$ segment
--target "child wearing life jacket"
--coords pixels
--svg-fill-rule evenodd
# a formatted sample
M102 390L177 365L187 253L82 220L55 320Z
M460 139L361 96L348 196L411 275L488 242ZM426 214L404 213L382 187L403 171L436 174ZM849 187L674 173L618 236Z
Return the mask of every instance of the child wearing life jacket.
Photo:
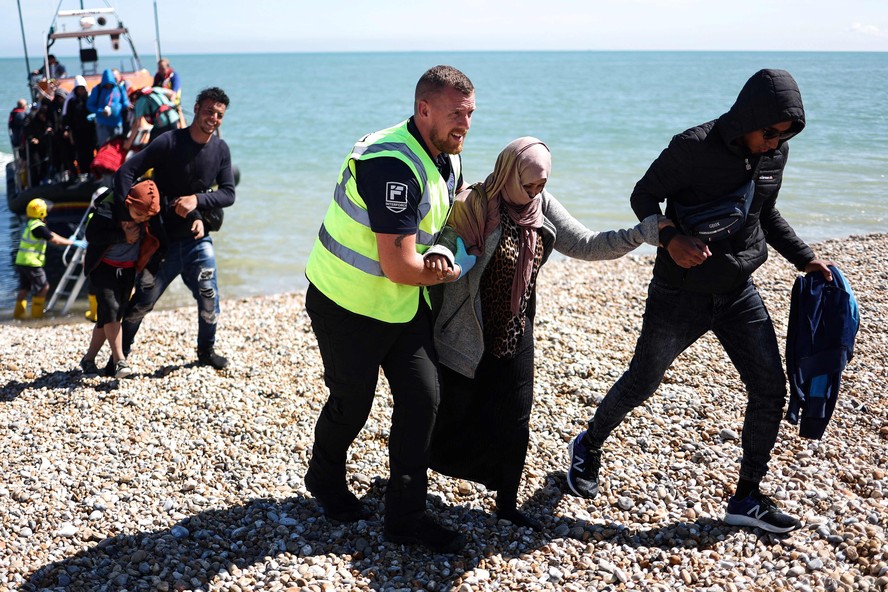
M133 186L125 201L127 214L115 212L113 193L109 191L106 197L98 203L86 229L86 236L89 244L84 260L84 269L87 273L97 301L97 319L87 351L79 363L84 375L99 375L99 370L95 362L96 356L105 342L109 345L113 367L108 369L108 374L118 378L129 376L132 371L123 354L121 324L125 308L133 289L137 273L143 269L150 258L159 248L160 242L148 229L147 221L160 211L159 191L153 181L145 180Z
M46 260L46 247L48 243L58 246L74 245L78 248L86 248L86 241L63 237L50 230L44 222L48 212L48 207L44 199L36 198L30 201L26 207L27 222L23 229L15 262L16 269L19 276L19 287L13 313L15 319L25 318L28 303L27 298L29 291L32 295L31 306L31 318L43 318L45 299L50 287L44 268Z

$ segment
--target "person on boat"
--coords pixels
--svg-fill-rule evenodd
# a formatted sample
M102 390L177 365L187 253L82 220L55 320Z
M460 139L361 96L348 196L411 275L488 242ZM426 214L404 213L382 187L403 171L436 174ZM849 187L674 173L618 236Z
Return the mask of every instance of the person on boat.
M140 89L134 89L130 94L130 101L133 106L133 123L124 145L124 150L130 150L139 133L148 125L152 126L149 136L148 142L152 141L161 134L181 127L183 122L180 118L174 102L175 93L171 90L160 87L145 87Z
M228 365L229 360L215 351L216 333L220 307L214 247L203 212L231 206L235 201L235 185L228 145L217 134L229 106L229 98L221 88L211 87L201 91L194 106L194 119L189 127L168 132L159 136L123 164L114 175L113 188L117 205L123 211L125 198L136 180L153 167L153 178L161 193L161 219L165 233L166 255L156 267L149 265L137 277L135 292L127 307L123 323L123 353L128 357L135 337L144 318L153 308L171 282L179 275L193 294L198 310L197 353L198 363L222 370Z
M128 220L116 214L113 193L108 192L106 197L97 203L86 229L87 248L83 264L84 272L88 274L91 288L97 297L97 318L87 351L79 363L84 375L99 375L95 360L104 343L108 343L114 365L112 376L119 379L128 376L133 372L122 351L121 321L135 282L136 274L142 270L160 246L160 240L149 231L148 221L160 211L160 194L154 182L148 179L134 185L124 201Z
M27 116L25 121L23 150L28 163L29 171L29 186L33 187L48 182L52 171L51 161L54 130L50 112L51 101L44 98L38 104L32 105L31 110Z
M131 88L130 81L123 76L119 69L115 68L111 68L117 84L121 91L128 97L130 96ZM124 138L128 136L130 131L130 127L132 123L132 114L133 106L131 101L130 103L125 109L122 114L122 129L121 134Z
M348 488L345 474L348 449L366 422L374 398L380 367L388 379L395 405L389 434L390 474L386 490L383 536L391 542L423 545L436 552L456 553L465 543L464 535L441 525L426 513L429 441L439 400L439 391L428 296L423 286L455 280L462 271L458 265L441 275L424 267L423 256L443 228L453 196L462 184L460 152L475 108L474 87L463 72L448 66L437 66L425 72L416 84L413 116L395 126L366 136L353 147L341 168L338 185L308 260L306 306L319 345L329 397L317 420L311 457L304 484L330 519L346 522L360 521L368 514L358 498Z
M10 141L13 151L13 155L17 158L22 158L21 149L24 138L24 130L28 114L28 103L26 99L19 99L9 115L8 122L8 132Z
M130 92L130 81L125 78L122 74L118 68L112 68L112 72L115 80L120 89L128 96Z
M31 293L31 318L43 318L45 299L50 287L44 268L46 260L46 247L48 243L58 246L68 246L73 245L79 248L86 248L86 241L63 237L50 230L44 221L49 211L47 204L42 198L36 198L29 201L26 207L27 222L23 228L18 250L15 259L15 266L19 276L19 285L13 315L16 320L26 317L28 303L27 296Z
M97 147L100 147L111 139L120 136L123 132L123 121L130 103L126 93L119 85L112 69L104 69L101 82L92 89L87 100L87 107L91 113L95 113L95 123L97 139Z
M49 116L52 123L53 135L51 160L53 172L64 181L77 175L74 161L75 157L70 135L64 122L64 112L67 102L68 94L64 89L56 88L53 94L53 98L49 106Z
M81 176L88 173L94 157L96 148L96 128L92 120L87 104L89 94L86 87L86 82L83 76L79 75L75 77L75 87L69 95L63 111L63 122L68 134L68 139L74 147L75 158L78 171Z
M66 77L67 73L65 66L59 62L53 54L49 54L47 57L47 61L49 68L49 76L45 78L52 80L57 80ZM40 77L45 77L46 67L46 63L38 69L31 73Z
M435 316L435 343L440 365L441 399L431 443L431 469L448 475L481 483L496 492L496 516L520 527L540 528L537 521L517 508L518 492L527 453L534 384L534 319L537 303L537 275L553 250L574 258L590 261L618 258L645 243L657 246L659 227L673 224L653 214L631 229L594 232L581 224L544 188L550 176L551 156L548 146L534 137L521 137L508 144L499 155L491 175L457 196L448 224L464 242L465 250L479 259L464 281L432 287ZM457 253L454 236L448 231L439 243Z
M168 59L164 58L160 58L157 63L158 67L152 86L159 87L171 90L174 94L174 102L177 107L180 104L181 94L181 81L178 73L171 67Z
M676 134L635 186L629 202L638 218L660 213L660 203L666 201L666 214L676 225L662 230L639 338L629 367L605 395L585 429L570 441L567 483L572 493L591 500L598 495L603 443L632 410L643 404L655 392L673 360L710 330L714 333L747 387L739 476L733 496L728 500L724 521L729 524L758 527L772 533L785 533L800 527L800 520L782 511L760 488L778 435L786 397L786 381L773 323L751 275L767 258L769 245L801 271L821 273L831 280L830 262L816 258L813 250L794 231L776 208L789 150L788 141L805 128L805 113L799 88L792 76L784 70L762 69L748 79L731 108L720 117Z

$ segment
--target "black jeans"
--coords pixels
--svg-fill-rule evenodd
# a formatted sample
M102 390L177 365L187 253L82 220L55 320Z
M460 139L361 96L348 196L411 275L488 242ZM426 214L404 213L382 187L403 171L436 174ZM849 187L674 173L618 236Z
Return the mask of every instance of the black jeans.
M649 287L642 328L630 367L611 388L599 406L589 425L588 439L599 447L631 410L644 403L658 387L666 371L677 356L709 330L713 331L738 371L747 391L747 401L742 437L741 478L758 483L766 473L771 451L776 441L786 395L786 383L773 324L762 300L751 280L734 292L726 294L700 294L673 288L654 278Z
M439 389L430 312L424 301L420 300L418 311L410 322L398 324L388 323L353 313L339 306L310 284L306 296L306 306L318 343L324 366L324 378L330 394L315 426L315 438L308 470L314 482L323 484L324 489L339 491L346 487L345 470L348 449L366 422L374 400L380 367L384 371L392 393L394 404L389 435L389 453L390 473L386 493L385 523L395 527L417 519L425 512L430 439L439 401Z

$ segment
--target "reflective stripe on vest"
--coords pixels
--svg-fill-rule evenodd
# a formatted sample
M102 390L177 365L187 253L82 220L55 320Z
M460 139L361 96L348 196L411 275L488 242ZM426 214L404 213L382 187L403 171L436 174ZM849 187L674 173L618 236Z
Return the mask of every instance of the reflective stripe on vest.
M32 232L38 227L45 225L44 221L37 219L29 219L26 226L23 230L16 259L14 264L29 267L43 267L45 263L45 256L47 241L36 237Z
M407 121L397 126L369 135L357 143L343 164L333 198L306 266L306 274L309 280L328 297L350 311L387 322L407 322L415 315L419 300L419 287L392 283L384 276L379 260L375 234L370 227L369 215L362 197L358 194L354 171L355 161L381 157L396 157L410 168L422 189L422 196L418 205L419 229L416 234L416 251L422 254L433 244L446 220L459 172L459 158L451 158L451 178L444 179L427 153L407 129Z

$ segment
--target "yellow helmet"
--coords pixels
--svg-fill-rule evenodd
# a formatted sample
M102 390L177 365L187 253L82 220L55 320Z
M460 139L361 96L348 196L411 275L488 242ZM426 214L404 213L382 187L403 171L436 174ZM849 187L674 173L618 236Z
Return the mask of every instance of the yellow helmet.
M47 215L47 204L42 198L35 198L28 203L26 209L26 213L29 218L37 218L43 220Z

